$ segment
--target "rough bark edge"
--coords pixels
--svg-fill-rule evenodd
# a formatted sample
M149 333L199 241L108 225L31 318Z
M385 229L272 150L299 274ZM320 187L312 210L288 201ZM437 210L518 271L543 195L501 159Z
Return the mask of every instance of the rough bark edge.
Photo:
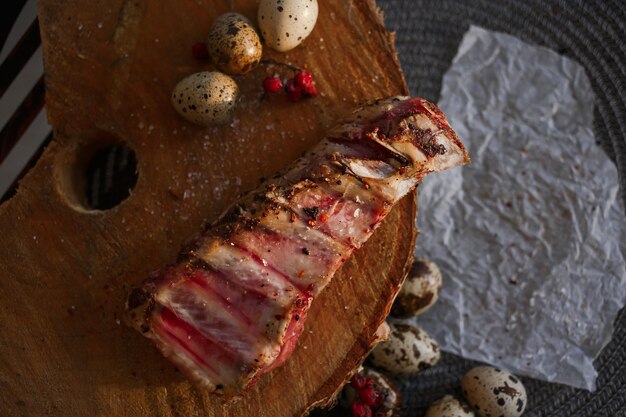
M415 220L417 212L417 191L411 191L401 202L397 209L402 208L401 204L410 204L409 208L412 220L411 235L408 245L410 249L403 264L398 269L398 275L402 277L392 292L393 296L386 300L382 306L381 312L376 321L364 329L345 358L341 366L337 367L333 374L316 394L312 396L313 400L299 415L305 417L316 408L329 408L335 403L337 395L341 392L343 387L362 364L376 344L382 340L377 335L377 331L383 326L395 299L413 262L413 248L419 232L415 224ZM397 257L401 255L396 251ZM351 363L350 358L354 358ZM408 199L408 203L404 202Z

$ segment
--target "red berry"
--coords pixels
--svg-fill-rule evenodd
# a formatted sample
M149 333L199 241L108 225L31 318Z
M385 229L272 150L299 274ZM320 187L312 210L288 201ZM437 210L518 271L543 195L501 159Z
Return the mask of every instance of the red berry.
M354 402L351 407L352 415L355 417L372 417L372 412L370 407L366 405L359 402Z
M289 100L293 101L294 102L298 101L303 98L303 93L302 88L296 85L294 79L288 79L285 85L285 91L287 92Z
M350 385L359 390L365 387L365 382L367 379L364 375L358 373L354 375L350 381Z
M304 88L312 83L312 76L310 72L305 70L297 71L294 77L295 84L300 87Z
M318 94L318 92L314 84L312 83L302 88L306 96L309 97L316 97Z
M371 387L366 387L362 389L361 389L359 393L359 398L361 402L369 406L373 406L376 405L379 396L378 392Z
M295 102L300 101L302 98L303 97L302 90L294 90L288 94L288 97L290 101Z
M208 58L208 55L207 44L203 42L196 42L192 47L192 54L195 59L200 60L204 60Z
M267 76L263 81L263 87L266 92L271 93L276 93L280 92L283 87L282 81L277 77L271 76Z
M381 406L385 400L387 396L382 392L378 390L376 390L376 398L374 406L375 407Z
M355 388L355 389L360 390L366 387L368 379L367 377L360 373L356 373L352 378L350 381L350 385Z
M289 79L287 79L284 88L286 93L289 93L296 90L300 90L301 88L295 84L295 82L293 78Z

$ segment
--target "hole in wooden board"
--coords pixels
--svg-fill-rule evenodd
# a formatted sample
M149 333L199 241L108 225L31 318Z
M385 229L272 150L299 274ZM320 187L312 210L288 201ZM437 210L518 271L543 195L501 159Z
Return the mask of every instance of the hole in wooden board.
M122 139L111 133L102 131L92 131L79 135L74 145L58 154L55 169L55 174L58 190L62 197L75 209L83 211L98 211L110 209L118 205L129 197L137 182L138 175L136 153Z
M104 210L109 209L117 205L127 198L136 184L137 178L137 161L134 151L124 144L113 144L97 151L89 161L85 175L87 180L86 195L87 203L89 207L96 209Z

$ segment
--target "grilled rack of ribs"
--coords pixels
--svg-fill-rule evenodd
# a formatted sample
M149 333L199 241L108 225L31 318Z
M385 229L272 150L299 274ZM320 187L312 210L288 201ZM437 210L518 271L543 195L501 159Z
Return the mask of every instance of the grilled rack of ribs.
M328 283L343 262L368 239L395 203L415 187L426 174L469 163L466 150L439 109L422 98L393 97L368 104L355 112L350 119L339 124L314 148L297 160L287 169L240 198L218 220L204 228L199 235L182 250L176 263L153 273L142 286L134 289L127 300L127 314L132 325L153 342L163 354L191 379L213 391L230 397L240 395L259 377L284 363L294 350L312 301Z

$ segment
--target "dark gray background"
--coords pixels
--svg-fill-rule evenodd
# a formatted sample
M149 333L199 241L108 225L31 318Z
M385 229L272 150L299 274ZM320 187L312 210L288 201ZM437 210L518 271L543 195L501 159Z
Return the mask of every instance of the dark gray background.
M511 34L529 43L548 47L581 63L590 78L597 100L589 106L594 106L594 134L600 145L617 165L621 181L623 201L626 201L625 185L626 171L626 1L608 1L466 0L377 0L385 15L385 22L388 29L396 32L396 46L405 76L412 94L438 102L442 77L450 65L461 39L471 24ZM592 393L559 385L524 379L528 391L529 402L525 416L578 417L598 416L615 417L626 416L626 314L624 308L615 321L616 331L612 340L594 363L599 373L597 392ZM400 381L407 407L402 414L408 416L421 416L430 402L448 393L461 394L458 387L463 374L476 364L445 353L442 362L432 369Z

